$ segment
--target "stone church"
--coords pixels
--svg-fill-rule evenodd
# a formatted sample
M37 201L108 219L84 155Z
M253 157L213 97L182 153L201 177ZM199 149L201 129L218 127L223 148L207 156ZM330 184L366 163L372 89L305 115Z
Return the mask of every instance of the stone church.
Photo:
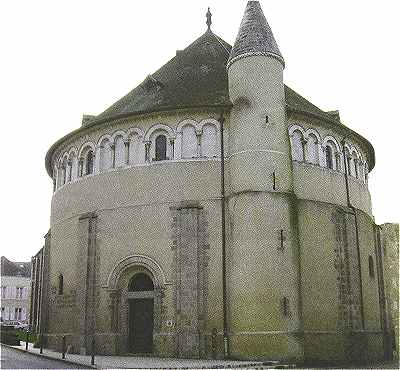
M150 354L170 357L264 359L304 361L356 359L380 359L390 354L391 340L386 298L381 228L374 223L367 177L375 165L374 149L369 141L342 123L338 111L324 112L283 83L284 60L258 1L248 1L233 47L211 31L211 12L207 13L207 31L126 95L98 116L83 116L82 125L53 144L46 155L46 168L54 186L51 208L51 220L44 247L33 260L35 304L32 325L49 348L61 350L64 335L66 343L74 353L123 354Z

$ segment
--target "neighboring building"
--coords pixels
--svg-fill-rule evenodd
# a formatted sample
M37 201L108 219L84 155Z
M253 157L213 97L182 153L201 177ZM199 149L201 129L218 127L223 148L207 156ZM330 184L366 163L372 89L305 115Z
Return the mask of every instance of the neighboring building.
M152 353L158 356L260 358L306 361L376 360L389 354L382 258L379 247L379 231L372 214L368 177L375 164L374 150L369 141L342 124L338 112L324 112L283 84L284 61L258 1L249 1L233 48L210 30L211 14L207 15L208 30L190 45L124 97L98 116L85 116L81 127L57 141L46 154L46 168L54 183L50 231L46 236L44 249L34 258L35 291L39 298L33 306L33 323L43 334L49 348L61 349L63 335L74 352L88 353L94 338L96 354ZM221 142L226 150L221 161ZM222 169L225 174L223 187L221 180ZM144 51L137 56L145 61Z
M22 323L29 323L29 318L30 290L31 280L30 275L31 271L30 262L13 262L2 256L1 261L1 322L18 321Z

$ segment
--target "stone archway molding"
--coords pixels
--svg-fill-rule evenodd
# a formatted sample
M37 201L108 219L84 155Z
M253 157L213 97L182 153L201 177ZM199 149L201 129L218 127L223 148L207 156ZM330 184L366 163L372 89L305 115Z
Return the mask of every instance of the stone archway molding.
M107 285L104 287L112 290L117 288L117 284L120 277L123 272L127 269L134 266L140 266L145 268L149 270L153 275L155 288L159 288L165 285L170 285L172 282L167 281L164 273L161 267L154 259L150 257L145 255L136 254L134 255L126 256L118 262L114 267L109 275L107 281Z

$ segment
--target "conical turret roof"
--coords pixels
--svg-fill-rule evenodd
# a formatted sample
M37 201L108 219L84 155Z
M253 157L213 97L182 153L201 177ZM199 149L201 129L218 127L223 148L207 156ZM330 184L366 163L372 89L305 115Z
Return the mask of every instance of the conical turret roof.
M270 27L262 11L259 1L248 1L235 43L231 51L227 67L229 67L234 61L247 56L256 55L266 55L274 57L280 61L284 66L284 60L280 52Z

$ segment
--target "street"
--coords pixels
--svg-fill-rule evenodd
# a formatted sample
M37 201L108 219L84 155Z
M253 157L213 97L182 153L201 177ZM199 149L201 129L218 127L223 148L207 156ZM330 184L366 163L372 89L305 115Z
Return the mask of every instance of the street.
M87 368L83 366L69 364L62 361L52 360L44 358L41 358L35 355L24 353L18 350L3 346L1 346L1 369L66 369Z

